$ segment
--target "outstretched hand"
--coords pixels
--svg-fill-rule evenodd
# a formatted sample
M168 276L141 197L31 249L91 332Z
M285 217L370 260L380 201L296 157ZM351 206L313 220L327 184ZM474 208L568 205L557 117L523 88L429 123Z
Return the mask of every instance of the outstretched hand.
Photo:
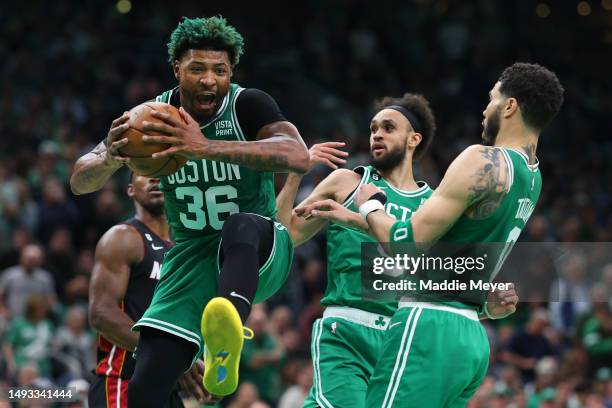
M313 218L319 218L328 220L341 225L353 228L364 229L367 225L359 214L348 209L334 200L330 199L326 199L309 204L302 207L299 207L294 210L297 215L306 219Z
M310 161L309 166L309 171L318 164L323 164L333 169L337 169L338 165L342 165L346 164L346 160L343 158L348 156L348 153L338 149L345 146L345 142L323 142L325 143L314 144L309 150Z

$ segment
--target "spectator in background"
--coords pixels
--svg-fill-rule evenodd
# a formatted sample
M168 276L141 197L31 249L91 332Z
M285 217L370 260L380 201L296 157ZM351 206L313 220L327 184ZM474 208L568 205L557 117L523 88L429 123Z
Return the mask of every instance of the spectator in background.
M605 289L608 295L612 295L612 263L607 263L603 268L602 273L601 282L605 287ZM612 300L609 296L608 299L609 306L612 307Z
M65 286L74 277L74 261L75 255L73 251L71 232L65 228L57 228L52 234L47 248L48 248L45 258L45 268L52 274L56 287L56 291L59 299L62 303L66 301L65 292Z
M19 212L17 216L17 221L16 225L25 227L29 232L34 233L36 232L38 228L39 216L38 207L32 197L31 190L29 186L25 180L19 179L17 183L18 201Z
M36 364L32 363L28 363L19 369L17 377L17 386L22 387L29 387L42 388L49 387L53 385L47 378L40 377L38 368Z
M25 316L16 318L12 321L4 341L3 350L7 365L9 375L14 375L24 366L28 364L34 364L38 370L39 374L44 377L50 377L50 361L49 357L50 345L52 339L53 329L51 324L47 317L49 310L49 304L46 296L36 295L32 295L27 300L25 307Z
M48 242L55 230L61 228L66 228L73 234L78 227L80 221L78 210L73 201L68 200L65 187L56 177L48 177L43 181L42 188L42 199L39 205L39 209L40 219L38 228L37 237L43 242Z
M539 359L548 356L554 356L555 352L548 339L544 334L545 330L550 324L547 310L543 309L534 309L531 314L528 322L525 327L516 332L511 338L506 350L501 353L500 360L517 367L521 371L522 377L524 383L531 383L534 379L534 369Z
M602 367L596 372L595 379L594 390L604 397L604 403L606 408L612 408L612 368L608 367Z
M301 408L308 395L309 391L312 386L313 374L312 364L304 361L298 373L297 379L297 383L291 386L284 392L279 401L278 408Z
M277 336L277 329L268 318L263 304L256 304L253 307L246 325L252 329L254 333L254 338L250 341L246 341L242 350L241 367L241 380L249 381L256 385L260 393L262 398L269 402L273 402L277 401L280 395L280 373L281 369L280 365L281 361L285 355L285 351L281 344L280 340Z
M274 308L271 314L270 319L271 323L276 329L279 335L283 335L287 331L292 329L293 314L291 310L288 306L281 305Z
M36 244L28 244L21 251L19 265L14 266L3 271L0 277L0 296L4 297L4 302L13 317L20 317L24 312L26 302L32 295L43 295L50 304L54 306L56 299L55 288L53 278L49 272L41 268L43 262L44 256L42 248Z
M119 222L124 211L121 205L121 200L118 196L115 190L115 186L105 186L98 194L95 199L95 220L92 220L94 225L97 237L101 236L109 229Z
M599 284L593 287L592 293L593 301L591 313L587 316L579 331L580 339L588 354L590 363L589 371L593 373L600 368L605 367L612 367L612 313L608 302L609 298L609 293L603 284Z
M541 391L547 388L555 386L558 380L558 371L559 367L556 359L552 357L544 357L538 361L535 367L535 374L534 389L536 393Z
M227 408L251 408L259 399L258 388L251 382L246 381L241 383L237 390L234 398Z
M64 325L59 328L56 333L53 340L53 345L54 357L63 362L67 366L68 372L63 381L58 382L62 386L69 381L87 377L95 365L95 344L94 339L87 329L86 312L80 307L74 306L69 309L65 319Z
M558 280L552 284L550 294L550 316L552 325L558 330L565 332L569 335L573 335L576 329L576 325L579 319L590 310L590 289L587 277L586 262L585 257L581 254L575 253L561 259L563 260L560 266L560 276Z
M32 242L32 237L29 231L22 227L18 227L13 230L11 242L11 246L3 250L0 254L0 271L10 267L19 263L20 255L24 247Z
M587 378L589 361L588 360L588 355L584 348L579 346L575 346L567 350L563 356L558 375L558 379L563 382L576 385L585 378Z

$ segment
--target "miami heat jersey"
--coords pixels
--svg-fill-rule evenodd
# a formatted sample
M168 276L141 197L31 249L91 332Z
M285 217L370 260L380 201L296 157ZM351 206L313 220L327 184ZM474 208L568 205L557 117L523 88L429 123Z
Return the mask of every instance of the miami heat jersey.
M135 218L131 218L121 224L129 225L137 230L142 239L144 248L144 255L141 261L130 266L130 274L126 293L119 307L135 322L140 319L151 302L155 287L160 277L161 267L165 253L172 247L171 243L162 239L154 233L143 223ZM99 362L96 369L96 374L127 379L131 377L134 371L135 363L132 353L113 344L100 334L99 338L98 357Z

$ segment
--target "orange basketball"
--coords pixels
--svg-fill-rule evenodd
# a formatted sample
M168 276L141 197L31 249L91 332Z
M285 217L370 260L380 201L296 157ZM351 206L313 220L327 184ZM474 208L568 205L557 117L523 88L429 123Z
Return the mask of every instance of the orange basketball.
M133 108L129 112L129 116L128 123L130 127L121 135L128 139L128 143L119 149L119 153L123 156L132 158L128 165L136 174L148 177L155 177L166 176L172 174L182 167L188 161L185 157L177 155L159 158L151 158L152 154L167 149L171 145L156 143L144 143L141 136L145 135L142 123L143 121L156 122L162 122L151 114L154 110L168 113L178 120L182 120L177 108L169 104L158 102L147 102ZM149 131L146 134L153 136L164 134Z

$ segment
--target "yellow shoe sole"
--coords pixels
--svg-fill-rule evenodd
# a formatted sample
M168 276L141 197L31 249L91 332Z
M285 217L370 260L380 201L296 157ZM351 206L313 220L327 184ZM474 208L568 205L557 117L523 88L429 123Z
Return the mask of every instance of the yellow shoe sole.
M238 384L240 358L244 340L242 323L238 313L230 301L221 297L216 297L211 300L204 309L201 321L201 332L205 346L204 359L205 370L203 380L203 386L209 393L219 396L226 396L235 392Z

